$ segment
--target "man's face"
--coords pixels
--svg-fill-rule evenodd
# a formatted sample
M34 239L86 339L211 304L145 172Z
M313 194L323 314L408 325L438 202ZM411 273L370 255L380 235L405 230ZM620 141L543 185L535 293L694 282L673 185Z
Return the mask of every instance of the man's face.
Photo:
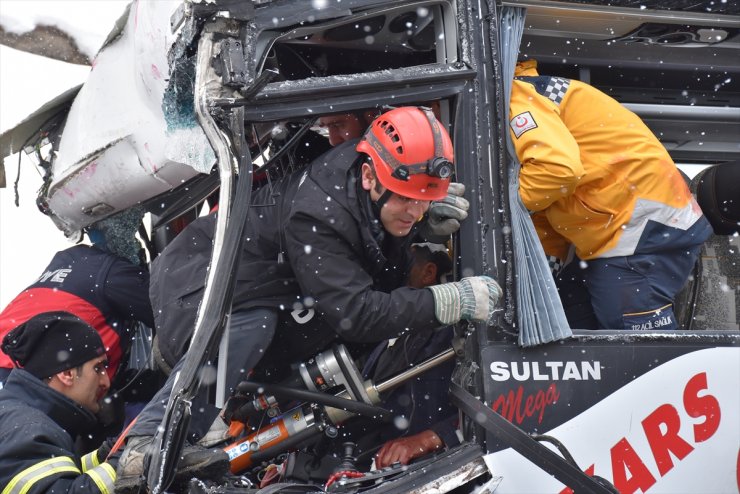
M319 124L327 129L329 134L329 141L331 146L335 146L348 140L361 136L365 129L363 125L354 114L341 114L337 115L322 116L319 120Z
M96 414L100 409L100 403L105 396L110 386L110 380L107 373L107 358L102 356L84 363L79 373L75 371L74 381L65 394L70 398L91 412Z
M381 208L380 215L380 220L385 230L394 237L403 237L409 234L415 223L420 220L429 207L430 201L415 200L393 193ZM369 191L372 201L377 201L385 190L382 186L379 186L370 166L363 163L362 176L362 184L364 189Z

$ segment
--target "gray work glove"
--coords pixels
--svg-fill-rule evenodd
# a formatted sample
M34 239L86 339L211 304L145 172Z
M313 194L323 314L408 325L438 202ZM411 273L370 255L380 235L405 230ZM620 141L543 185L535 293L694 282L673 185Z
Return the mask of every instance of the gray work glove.
M464 183L450 182L447 196L443 199L439 201L433 201L430 205L428 212L428 232L437 236L448 236L457 231L460 227L460 221L464 220L468 215L469 203L463 196L465 189Z
M435 303L435 315L439 322L446 325L457 323L461 320L467 320L491 323L495 306L502 292L500 287L495 280L487 276L464 277L460 282L447 283L428 287L433 292Z

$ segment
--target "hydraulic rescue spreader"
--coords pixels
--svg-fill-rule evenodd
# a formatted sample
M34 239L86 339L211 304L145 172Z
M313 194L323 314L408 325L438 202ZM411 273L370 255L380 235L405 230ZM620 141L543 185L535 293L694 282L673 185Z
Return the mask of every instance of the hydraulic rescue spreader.
M381 401L382 394L453 358L456 354L452 348L438 354L403 372L377 384L364 379L343 345L339 345L300 365L297 379L278 385L264 384L245 381L238 386L237 393L256 393L253 399L248 400L234 415L239 421L245 422L263 413L273 417L268 425L260 428L224 448L230 459L232 473L241 473L253 465L316 439L323 433L329 436L337 433L336 427L352 416L362 415L381 420L389 420L389 412L377 406ZM301 404L279 415L272 413L280 400L302 400ZM292 387L299 383L303 389Z

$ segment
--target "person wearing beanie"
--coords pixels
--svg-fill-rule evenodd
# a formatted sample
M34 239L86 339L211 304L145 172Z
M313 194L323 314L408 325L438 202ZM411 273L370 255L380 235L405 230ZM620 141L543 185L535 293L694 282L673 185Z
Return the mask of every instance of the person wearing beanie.
M143 212L135 208L100 221L87 230L93 246L80 244L56 253L51 261L34 283L14 298L0 314L0 339L13 328L24 323L36 314L48 311L65 311L76 315L98 331L107 351L109 363L108 373L112 381L128 351L136 323L140 322L151 328L155 325L148 294L149 282L149 271L138 262L138 240L134 237ZM9 356L0 351L0 386L14 365Z
M58 492L88 494L112 494L116 478L115 465L105 461L109 448L103 447L82 457L74 452L74 442L77 436L88 432L96 422L95 414L110 386L110 381L106 371L107 357L103 341L95 328L73 314L59 311L38 314L11 330L2 340L1 349L17 365L10 373L4 388L0 390L0 486L5 486L4 492L31 492L35 494Z
M97 330L104 344L109 362L107 371L114 391L125 387L136 370L125 373L127 358L137 326L141 323L153 329L154 319L148 294L150 277L147 267L138 263L139 242L135 236L144 210L133 208L94 223L87 232L93 245L79 244L56 253L34 282L14 298L0 313L0 340L13 329L38 314L51 311L62 311L74 314ZM126 400L147 401L159 386L159 376L149 372L139 375L134 386L126 387L126 394L111 392L112 399L105 401L96 429L78 439L82 450L94 447L105 438L118 434L126 422ZM12 359L0 349L0 389L14 365Z

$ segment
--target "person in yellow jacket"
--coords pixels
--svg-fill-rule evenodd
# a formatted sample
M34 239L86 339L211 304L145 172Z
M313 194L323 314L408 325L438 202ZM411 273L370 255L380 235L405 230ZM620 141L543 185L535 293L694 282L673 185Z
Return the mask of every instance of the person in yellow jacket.
M555 269L567 263L558 280L561 295L571 327L590 329L677 329L672 303L675 296L687 280L702 244L711 233L711 228L667 151L639 118L611 97L581 81L538 75L534 59L517 64L510 103L510 131L521 166L519 183L521 199L530 212L544 249Z

